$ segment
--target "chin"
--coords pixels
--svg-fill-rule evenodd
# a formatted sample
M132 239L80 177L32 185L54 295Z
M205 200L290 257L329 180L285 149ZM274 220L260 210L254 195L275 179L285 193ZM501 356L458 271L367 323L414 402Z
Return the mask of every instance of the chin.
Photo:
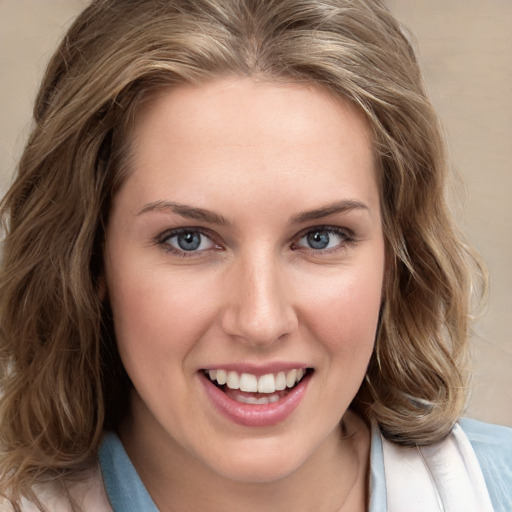
M260 442L248 449L251 442L247 440L237 449L231 449L225 457L210 466L213 471L222 477L235 482L251 484L269 484L283 479L297 471L305 462L308 458L303 445L301 450L293 449L293 443L288 443L285 449L282 442L269 443L264 447Z
M297 468L290 465L281 465L265 461L251 462L236 463L228 468L213 468L216 472L226 479L235 482L249 484L270 484L284 479L295 471Z

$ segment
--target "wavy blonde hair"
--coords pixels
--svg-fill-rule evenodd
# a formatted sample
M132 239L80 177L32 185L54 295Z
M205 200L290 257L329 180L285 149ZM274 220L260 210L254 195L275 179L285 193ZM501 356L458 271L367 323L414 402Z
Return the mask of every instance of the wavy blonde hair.
M386 437L403 444L430 444L446 435L460 415L466 400L466 355L472 276L482 271L456 229L445 203L444 189L447 167L439 122L425 93L415 55L407 36L381 0L96 0L77 18L51 60L34 106L34 127L18 167L16 179L0 206L6 234L0 278L0 359L2 366L0 418L0 495L9 489L14 503L34 482L72 477L91 465L104 429L115 429L126 411L129 382L118 357L108 306L100 298L104 234L112 198L127 173L126 135L144 101L157 89L228 75L319 84L334 95L350 101L364 113L373 131L384 229L388 255L384 299L374 353L364 382L352 405L379 423Z

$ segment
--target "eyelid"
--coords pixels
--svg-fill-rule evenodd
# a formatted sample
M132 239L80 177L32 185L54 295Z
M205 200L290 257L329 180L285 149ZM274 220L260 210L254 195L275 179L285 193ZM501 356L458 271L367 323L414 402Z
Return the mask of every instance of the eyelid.
M347 248L347 246L352 245L357 242L354 232L350 229L345 227L328 225L315 225L307 228L298 233L292 240L292 248L296 250L304 250L316 255L333 253L341 251ZM308 234L317 231L324 231L328 233L337 235L343 238L343 241L338 244L337 246L326 249L315 249L304 246L299 246L293 247L294 245Z
M218 236L209 230L201 227L195 227L185 226L183 227L168 229L157 236L155 241L157 246L158 245L162 246L165 251L182 257L198 257L213 250L219 250L223 248L222 245L218 241ZM166 241L171 238L185 232L196 232L210 240L214 246L214 247L206 249L190 251L182 250L172 246Z
M300 231L294 238L298 239L302 237L311 232L318 231L325 231L346 236L348 238L355 238L355 234L352 229L346 227L331 225L314 225L306 228Z
M155 237L155 245L160 245L167 252L184 257L197 257L204 256L212 251L224 249L223 243L219 242L219 236L215 233L206 228L193 226L184 226L166 230ZM345 250L349 246L355 244L357 241L355 234L350 228L330 225L314 225L304 229L294 236L290 244L291 250L302 250L316 255L334 253ZM165 242L170 238L185 232L196 232L210 240L215 247L199 250L189 251L178 249ZM326 249L315 249L304 246L298 246L297 242L309 233L316 231L323 231L340 236L343 239L337 246Z
M180 227L168 229L161 233L157 237L157 241L161 243L165 242L165 241L173 236L179 235L181 233L192 232L196 232L211 239L213 235L207 229L200 227L192 227L186 226L184 227Z

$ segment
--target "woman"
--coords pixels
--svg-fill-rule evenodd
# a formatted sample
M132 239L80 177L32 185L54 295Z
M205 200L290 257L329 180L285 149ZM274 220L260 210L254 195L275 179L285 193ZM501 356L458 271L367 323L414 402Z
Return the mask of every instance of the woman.
M289 0L109 1L95 0L74 23L50 64L35 105L35 127L19 165L18 177L3 202L2 213L6 228L0 293L2 334L1 479L5 510L153 510L320 510L324 511L507 510L511 509L510 430L459 419L466 401L467 328L472 277L480 269L452 223L443 199L444 151L437 119L425 95L414 54L400 27L380 1Z

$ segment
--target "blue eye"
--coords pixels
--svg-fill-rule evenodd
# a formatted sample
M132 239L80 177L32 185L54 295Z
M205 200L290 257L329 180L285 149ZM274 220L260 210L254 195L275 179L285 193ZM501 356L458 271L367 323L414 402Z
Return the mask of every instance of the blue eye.
M297 245L301 247L305 247L316 251L327 250L341 246L349 241L350 237L343 230L335 228L318 228L309 231L300 238Z
M179 253L186 252L191 253L211 249L216 247L216 244L202 232L196 229L182 229L178 230L175 230L166 236L161 242L171 247L168 248Z
M176 240L179 247L180 248L187 251L191 251L196 250L200 247L201 243L201 235L196 232L186 232L184 233L180 233L176 236Z
M330 240L330 236L328 232L322 231L318 231L312 232L306 235L307 242L310 247L316 249L324 249L328 247Z

